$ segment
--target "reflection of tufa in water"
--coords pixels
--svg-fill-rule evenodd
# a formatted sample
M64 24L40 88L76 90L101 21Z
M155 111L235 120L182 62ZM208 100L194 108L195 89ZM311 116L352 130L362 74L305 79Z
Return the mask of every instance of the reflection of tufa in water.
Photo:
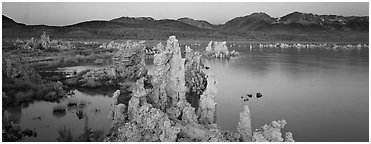
M65 105L59 104L53 107L53 115L57 117L62 117L66 115L66 111L67 107Z
M42 117L40 116L38 116L31 119L35 120L42 120Z
M88 127L88 116L84 117L84 130L82 134L78 135L76 139L74 139L72 135L72 131L64 126L63 128L58 129L58 133L59 135L56 140L59 142L70 142L74 141L79 142L99 142L103 141L104 135L104 131L102 130L92 130L92 129Z

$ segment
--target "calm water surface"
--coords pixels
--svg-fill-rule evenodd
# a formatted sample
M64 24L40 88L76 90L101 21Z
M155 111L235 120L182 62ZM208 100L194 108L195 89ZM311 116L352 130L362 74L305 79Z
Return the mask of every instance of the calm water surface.
M256 47L250 50L246 45L242 47L229 48L239 51L241 55L228 61L216 60L206 60L206 65L210 66L211 70L218 80L217 111L217 123L222 129L235 131L239 120L239 114L243 109L243 104L248 104L250 108L253 130L274 120L285 119L288 123L283 132L291 131L296 141L368 141L368 109L369 105L368 86L368 49L337 50L322 48L303 49L291 48L286 49L274 48L268 48L260 49ZM12 119L19 123L22 129L27 128L34 130L38 133L38 137L26 137L21 141L55 141L58 136L58 129L65 128L70 129L74 138L84 133L84 129L88 129L106 131L111 126L111 122L108 118L113 90L105 89L96 89L94 90L71 90L75 93L72 97L61 100L60 104L47 102L35 102L26 106L11 107L6 109L6 112L11 114ZM53 113L53 106L64 104L71 98L82 100L88 104L82 109L67 109L66 113L59 114ZM99 67L81 66L58 69L62 71L81 71L85 69L94 69ZM240 97L252 93L254 97L245 102ZM254 94L258 92L262 93L263 97L257 99ZM145 63L152 68L151 59Z
M69 97L61 100L60 103L45 102L45 101L34 102L26 106L20 106L7 108L6 113L10 113L12 119L19 123L20 127L23 129L28 128L37 132L37 137L24 137L21 141L55 141L59 135L58 130L65 128L71 130L73 138L75 139L84 133L86 128L90 129L94 131L105 131L111 126L111 122L108 118L108 113L109 113L112 101L111 97L114 90L71 90L75 93L73 97ZM80 108L66 106L69 99L75 99L78 101L83 101L87 105ZM57 105L64 105L68 108L65 113L57 113L53 112L53 108Z
M305 49L299 49L293 48L285 49L267 48L263 49L255 48L251 50L246 48L235 48L242 53L240 57L232 59L228 62L217 60L209 60L208 64L212 69L219 82L218 89L218 94L216 98L217 103L217 122L221 128L235 131L239 120L239 114L243 109L243 104L248 104L250 108L253 130L274 120L285 119L288 123L283 131L291 131L296 141L368 141L368 121L369 114L368 109L369 105L368 86L368 49L337 50L321 48ZM241 101L241 97L249 93L254 94L253 98L246 102ZM254 96L256 92L261 92L264 96L258 99Z

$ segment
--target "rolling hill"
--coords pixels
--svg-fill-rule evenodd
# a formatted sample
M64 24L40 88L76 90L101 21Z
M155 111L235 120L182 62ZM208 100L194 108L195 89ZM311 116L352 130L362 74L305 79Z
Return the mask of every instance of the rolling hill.
M369 20L368 16L350 16L350 17L331 15L320 15L309 13L294 12L278 18L274 18L264 13L253 13L249 15L234 18L221 25L215 25L203 20L195 20L190 18L168 19L157 20L150 17L121 17L106 21L102 20L88 21L66 26L27 25L15 21L10 18L3 15L2 20L3 34L3 38L33 37L38 36L44 31L48 32L52 36L64 38L97 38L120 39L162 39L172 35L176 35L181 38L190 39L211 39L234 40L307 40L336 39L337 41L348 40L359 40L368 41L369 24Z

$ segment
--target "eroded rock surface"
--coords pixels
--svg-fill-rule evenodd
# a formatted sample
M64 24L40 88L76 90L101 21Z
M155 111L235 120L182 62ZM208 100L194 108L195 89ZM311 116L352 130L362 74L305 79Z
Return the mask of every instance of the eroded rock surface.
M224 42L216 42L210 41L208 45L205 49L205 54L207 57L216 58L227 58L234 57L239 55L239 52L237 52L234 50L230 52L228 51L228 47L226 45L227 42L223 41Z
M141 77L145 76L147 72L145 68L144 57L144 53L143 51L145 47L141 42L132 42L128 41L124 46L120 47L118 51L114 55L112 59L113 61L113 65L102 68L97 70L93 70L88 72L81 76L78 82L81 86L88 87L113 86L123 86L125 82L132 81L134 82Z
M185 76L184 59L181 58L181 53L179 45L178 40L175 39L175 36L171 36L167 41L166 48L160 43L155 49L160 51L159 54L155 54L154 62L155 70L153 78L153 82L154 90L150 97L150 99L154 102L155 106L163 110L171 107L176 106L177 102L185 99L185 95L186 89L184 80Z
M160 53L155 54L154 65L155 63L155 71L153 75L144 77L137 79L133 87L131 87L132 95L127 107L122 104L118 104L115 99L120 96L120 91L115 92L113 98L113 108L112 113L113 125L111 130L104 141L155 141L159 142L167 141L171 142L180 141L212 141L216 142L221 141L252 141L251 121L249 110L247 105L241 115L241 120L239 124L238 133L221 130L216 123L216 105L215 98L217 91L217 82L213 76L207 72L198 54L188 47L186 47L186 57L184 61L181 56L180 48L175 36L171 36L167 41L166 46L159 44L154 48ZM199 96L199 105L198 109L192 106L186 99L187 95L191 92ZM291 133L287 133L287 139L292 139ZM197 76L199 80L191 79Z
M194 52L190 47L186 47L185 64L185 75L186 87L188 88L188 92L191 93L202 94L203 92L206 88L207 83L206 78L206 74L202 71L206 68L205 67L202 61L201 56L198 52Z
M253 136L252 139L253 141L262 142L294 142L294 140L292 134L293 133L288 132L285 134L285 138L282 138L281 128L282 129L287 124L285 120L280 120L282 121L274 121L270 124L269 125L265 125L258 129L253 132Z
M248 105L245 105L244 108L243 112L240 113L240 120L238 124L237 130L241 135L241 140L247 142L252 141L252 133L251 122L250 111Z
M213 76L209 75L208 74L207 81L207 85L206 89L200 98L200 104L198 114L200 122L204 124L212 124L216 122L216 106L215 97L217 93L217 87L216 89L217 82Z

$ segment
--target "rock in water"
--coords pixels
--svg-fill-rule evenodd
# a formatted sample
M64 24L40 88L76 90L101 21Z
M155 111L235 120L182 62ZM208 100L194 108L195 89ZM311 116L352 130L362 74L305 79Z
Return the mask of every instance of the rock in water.
M216 85L217 83L213 76L205 73L202 62L194 52L188 46L186 49L186 62L181 58L179 44L173 35L168 39L166 47L160 43L155 48L159 53L155 55L154 63L155 73L147 77L137 79L136 83L131 87L132 96L127 107L121 104L117 105L113 104L113 116L114 124L109 134L104 141L168 141L172 142L179 141L211 141L215 142L224 141L251 141L251 122L248 107L241 114L241 120L239 124L239 133L220 130L215 122L216 120L216 108L215 97L217 92ZM185 98L185 92L191 92L200 93L199 106L197 112ZM201 85L205 85L205 90L194 88ZM115 91L113 99L115 99L120 92ZM191 78L199 75L200 81ZM290 139L290 134L287 134L287 139Z
M256 97L259 98L263 96L261 93L256 93Z
M205 49L206 52L213 52L214 51L212 46L213 42L211 40L208 44L208 45Z
M252 98L252 94L247 94L248 97Z
M234 57L239 55L239 53L234 50L230 52L228 51L228 47L226 45L227 42L223 41L224 42L216 42L210 41L208 45L205 49L205 54L207 57L216 58L227 58Z
M244 107L244 111L240 113L240 120L238 124L237 130L238 132L241 136L242 141L247 142L251 142L252 140L252 131L251 124L250 111L248 105L245 105Z
M214 42L215 47L214 48L214 52L216 57L220 57L221 58L225 57L229 57L229 53L228 49L226 45L226 42L224 41L222 42Z
M117 124L118 123L123 122L125 121L127 117L126 106L125 104L119 104L115 106L115 109L113 109L113 124Z

